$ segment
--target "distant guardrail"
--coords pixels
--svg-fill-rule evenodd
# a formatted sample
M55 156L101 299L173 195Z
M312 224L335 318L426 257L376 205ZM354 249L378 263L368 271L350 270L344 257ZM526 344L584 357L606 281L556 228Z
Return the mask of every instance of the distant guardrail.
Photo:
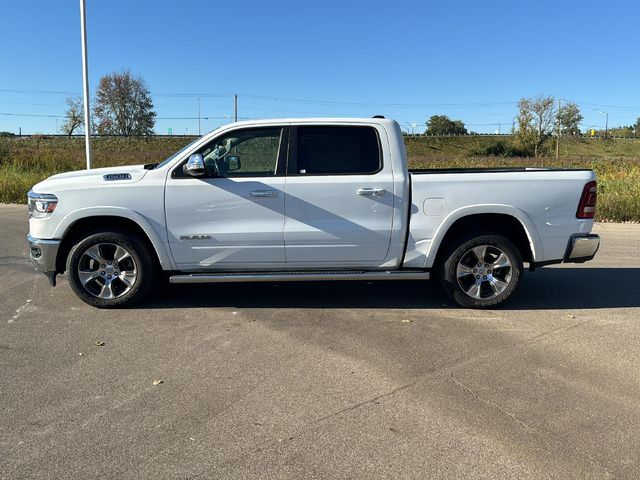
M415 134L403 132L403 136L408 137L437 138L450 138L483 137L511 137L516 135L510 133L473 133L462 135L432 135L423 133L419 134ZM562 138L580 138L591 139L589 138L598 139L604 139L604 135L598 135L594 136L584 134L580 135L568 135L560 137ZM605 139L627 140L640 140L640 137L628 137L607 135ZM554 136L551 138L555 138L555 134Z
M143 139L166 138L196 138L200 137L199 135L187 134L176 134L170 135L164 134L137 136L115 135L96 135L92 134L91 139L100 138L122 138ZM63 138L84 139L84 134L74 134L70 136L65 134L43 134L37 133L39 134L3 135L5 136L0 135L0 138L14 139L25 138L33 138L37 139L50 138Z
M403 136L407 137L426 138L440 138L493 137L501 138L515 136L511 133L473 133L462 135L433 135L422 133L411 133L403 132ZM202 135L186 134L153 134L155 135L137 136L115 135L92 135L92 138L123 138L144 139L165 138L190 138L195 139ZM84 139L84 134L74 134L70 136L63 134L45 134L35 133L37 134L5 135L0 135L0 138L12 139L27 138L34 138L38 139L51 138L65 138ZM560 138L568 138L605 139L604 135L599 135L593 136L584 134L582 135L568 135ZM628 137L607 135L606 139L625 140L640 140L640 137Z

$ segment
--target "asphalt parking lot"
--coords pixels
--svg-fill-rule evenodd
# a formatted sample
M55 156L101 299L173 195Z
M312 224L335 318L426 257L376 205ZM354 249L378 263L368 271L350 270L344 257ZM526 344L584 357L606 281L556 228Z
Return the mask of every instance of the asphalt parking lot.
M26 207L0 205L0 478L492 478L638 478L640 474L640 225L598 224L604 242L595 261L586 264L549 267L525 276L519 292L507 307L493 312L456 309L433 283L244 284L169 287L146 304L132 310L100 311L85 305L73 295L63 276L55 289L28 263Z

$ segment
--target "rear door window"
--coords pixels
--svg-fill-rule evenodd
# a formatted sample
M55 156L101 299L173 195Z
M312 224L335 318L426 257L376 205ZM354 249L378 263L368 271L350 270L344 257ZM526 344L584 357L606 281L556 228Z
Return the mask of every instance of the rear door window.
M289 173L301 175L357 175L377 173L381 168L381 160L380 145L377 132L374 128L363 126L302 126L297 128L296 161L295 170Z

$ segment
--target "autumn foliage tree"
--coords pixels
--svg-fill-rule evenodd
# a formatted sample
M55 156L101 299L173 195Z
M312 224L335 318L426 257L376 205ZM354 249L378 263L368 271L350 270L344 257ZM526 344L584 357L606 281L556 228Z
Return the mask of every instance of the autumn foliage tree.
M107 135L141 136L146 135L152 135L156 117L150 92L142 78L138 77L133 77L129 71L107 74L101 78L97 88L93 111L95 127L98 134Z

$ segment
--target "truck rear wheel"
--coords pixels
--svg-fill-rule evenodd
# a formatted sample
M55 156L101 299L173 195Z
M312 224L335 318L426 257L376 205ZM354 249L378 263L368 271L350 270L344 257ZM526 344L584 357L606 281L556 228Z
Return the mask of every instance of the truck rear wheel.
M520 252L510 240L500 235L484 234L455 242L448 250L440 267L440 280L446 292L461 306L473 308L491 308L506 301L514 292L523 273L523 262Z
M89 305L100 308L109 308L128 307L140 301L151 289L155 275L155 263L145 243L136 236L118 231L106 231L89 235L74 245L69 254L67 262L67 272L70 285L79 298Z

